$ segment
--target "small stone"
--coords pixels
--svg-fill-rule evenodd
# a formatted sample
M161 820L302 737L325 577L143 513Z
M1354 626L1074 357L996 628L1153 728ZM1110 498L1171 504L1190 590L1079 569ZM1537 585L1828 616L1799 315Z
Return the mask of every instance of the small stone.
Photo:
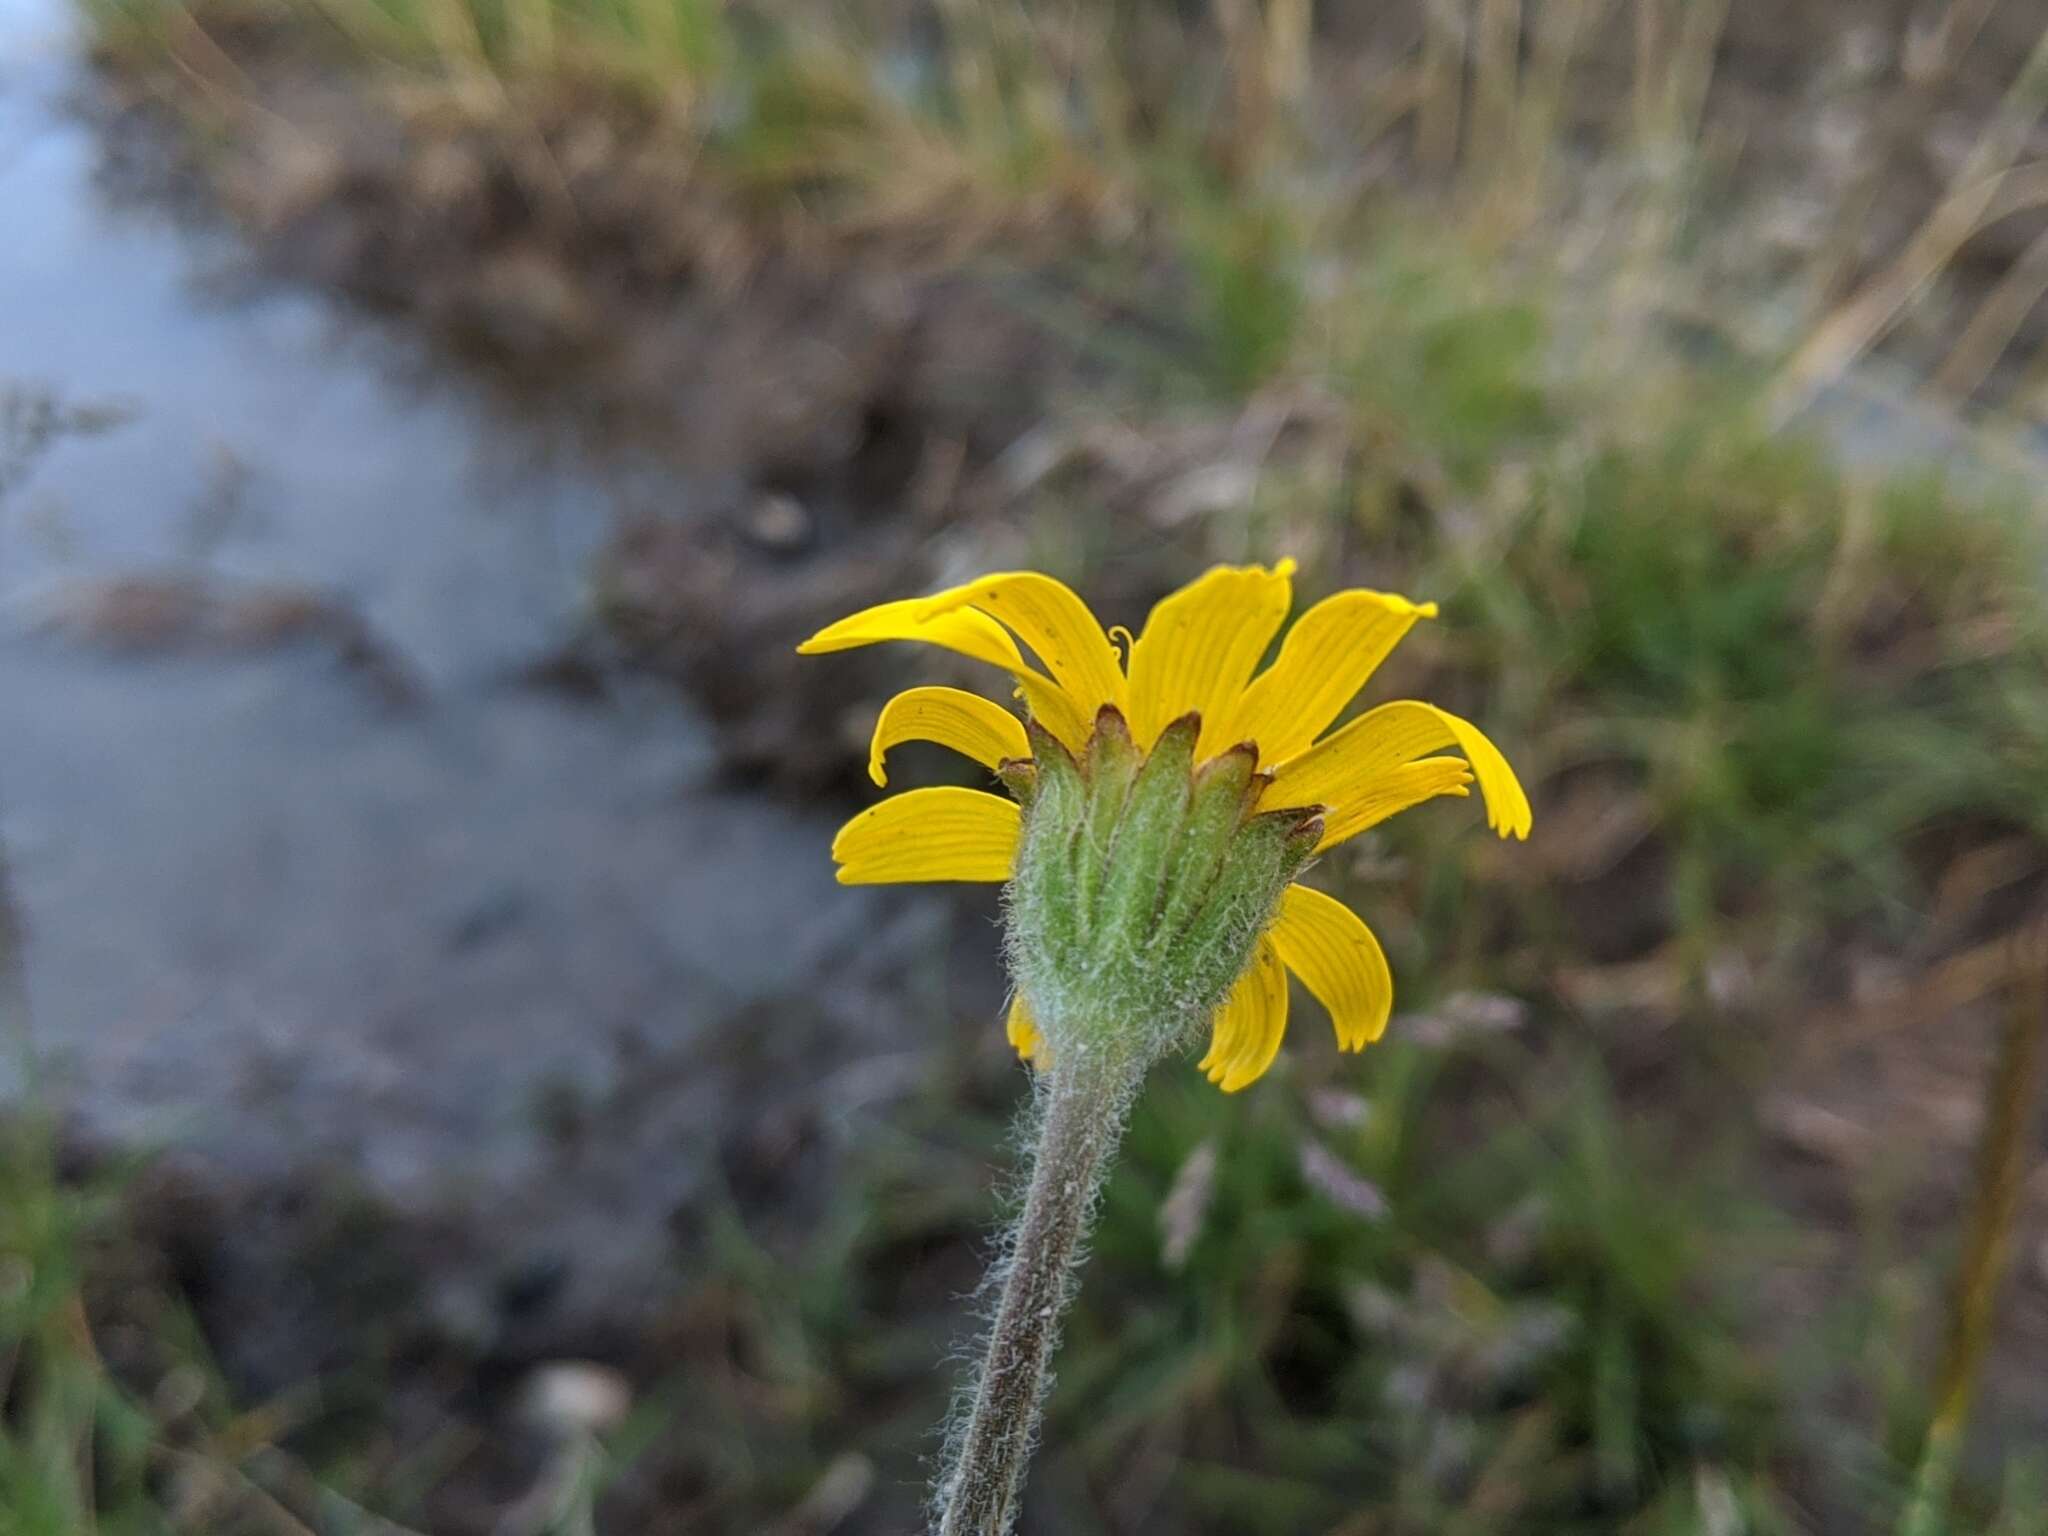
M1710 958L1705 969L1705 984L1709 998L1717 1007L1727 1009L1739 1007L1755 996L1756 982L1754 971L1746 956L1736 950L1723 949Z
M204 1372L188 1364L180 1364L167 1372L160 1380L151 1396L150 1410L158 1424L173 1424L183 1420L202 1405L207 1395L208 1382Z
M757 498L746 516L746 532L752 540L764 548L777 553L794 553L808 546L815 522L805 505L796 497L784 492L768 492Z
M561 1436L601 1434L620 1425L632 1406L632 1389L623 1375L614 1369L589 1361L563 1360L540 1364L529 1376L521 1395L521 1414L539 1429Z
M1761 1120L1766 1133L1783 1147L1818 1161L1852 1169L1867 1165L1875 1143L1868 1129L1854 1120L1809 1100L1782 1095L1769 1098L1762 1107Z

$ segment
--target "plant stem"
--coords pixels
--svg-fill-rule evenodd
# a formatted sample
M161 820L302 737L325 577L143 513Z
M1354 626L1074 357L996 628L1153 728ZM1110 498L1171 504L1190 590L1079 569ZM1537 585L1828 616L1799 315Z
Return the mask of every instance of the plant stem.
M1048 1369L1103 1176L1119 1139L1143 1063L1097 1051L1073 1050L1060 1054L1039 1085L1039 1114L1029 1187L1002 1274L1000 1297L966 1420L951 1445L938 1491L936 1536L1005 1536L1010 1531L1050 1377Z
M1999 1055L1986 1085L1986 1116L1977 1160L1975 1189L1964 1256L1954 1284L1948 1337L1938 1381L1935 1409L1900 1529L1900 1536L1936 1536L1946 1528L1946 1509L1961 1450L1964 1426L1980 1365L1990 1338L1996 1295L2003 1273L2027 1162L2032 1116L2048 1064L2048 1019L2048 976L2038 955L2021 960L2019 981L2010 997Z

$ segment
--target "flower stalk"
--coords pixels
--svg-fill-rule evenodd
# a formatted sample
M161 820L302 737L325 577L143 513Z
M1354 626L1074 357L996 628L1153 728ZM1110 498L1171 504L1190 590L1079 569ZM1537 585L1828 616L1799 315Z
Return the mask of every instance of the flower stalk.
M1017 1226L999 1271L999 1297L979 1369L967 1398L967 1415L952 1436L938 1490L935 1536L1007 1536L1013 1525L1026 1466L1034 1447L1062 1317L1073 1292L1095 1203L1145 1066L1143 1059L1120 1050L1068 1051L1039 1079L1030 1176Z

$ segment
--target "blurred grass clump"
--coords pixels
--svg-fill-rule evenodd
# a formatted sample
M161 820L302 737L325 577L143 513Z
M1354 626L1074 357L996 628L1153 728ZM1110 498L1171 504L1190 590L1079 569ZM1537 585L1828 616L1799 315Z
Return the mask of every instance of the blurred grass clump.
M4 1184L0 1184L0 1344L6 1363L0 1393L10 1412L0 1437L0 1500L9 1530L28 1536L68 1536L101 1528L118 1531L157 1529L141 1518L154 1504L146 1496L147 1449L154 1434L147 1412L106 1380L93 1345L81 1301L84 1271L103 1260L104 1216L98 1192L65 1187L56 1178L44 1129L25 1120L6 1128ZM103 1504L119 1512L105 1527L95 1525L95 1509Z
M1045 318L1080 357L1044 428L1079 439L1107 418L1150 452L1073 455L1000 517L1084 583L1148 559L1300 557L1314 583L1392 587L1439 599L1456 621L1420 631L1391 670L1510 742L1541 802L1526 862L1441 837L1457 807L1405 820L1332 869L1386 938L1409 1012L1360 1071L1311 1048L1220 1118L1204 1086L1168 1071L1147 1095L1109 1201L1053 1411L1044 1528L1294 1534L1879 1530L1897 1517L1924 1415L1929 1302L1901 1307L1889 1268L1856 1269L1905 1196L1865 1166L1829 1170L1851 1213L1822 1233L1764 1116L1788 1061L1812 1062L1857 959L1928 969L1999 938L2048 844L2048 570L2030 448L2000 417L1937 412L1929 449L1905 466L1869 450L1854 359L1832 340L1869 289L1821 292L1728 237L1747 217L1705 123L1726 4L1435 4L1391 53L1338 46L1339 18L1302 0L1084 6L724 4L700 0L92 0L112 53L194 59L192 38L263 27L519 122L533 91L602 89L673 136L677 180L710 179L768 217L893 242L996 282L1058 264ZM1016 1085L974 1026L911 1105L867 1125L830 1218L792 1236L735 1203L717 1212L678 1308L663 1432L611 1492L618 1518L797 1536L884 1506L906 1520L937 1399L932 1340L955 1330ZM44 1530L140 1530L165 1528L149 1418L79 1351L73 1271L92 1257L73 1194L24 1157L2 1210L0 1354L18 1359L0 1468ZM1953 1532L2038 1532L2040 1460L2017 1455L1958 1502ZM1877 438L1919 441L1929 407L1880 390ZM1847 198L1817 246L1838 256L1862 206ZM1754 1277L1796 1278L1786 1316Z
M163 1536L195 1530L249 1532L296 1528L288 1503L304 1491L279 1485L306 1481L273 1448L288 1415L280 1403L237 1413L189 1312L168 1282L165 1255L137 1242L128 1197L133 1168L69 1166L56 1127L32 1109L11 1117L0 1133L0 1528L13 1536Z

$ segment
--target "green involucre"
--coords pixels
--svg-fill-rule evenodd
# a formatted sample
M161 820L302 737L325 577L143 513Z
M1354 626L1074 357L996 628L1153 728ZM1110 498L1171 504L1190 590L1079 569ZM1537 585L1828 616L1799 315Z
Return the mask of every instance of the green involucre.
M1297 809L1255 815L1260 780L1251 747L1237 747L1197 767L1192 758L1201 723L1193 714L1172 723L1142 758L1119 711L1105 706L1079 759L1033 723L1034 765L1004 774L1024 805L1023 831L1007 902L1007 940L1014 974L1053 1052L1101 1047L1147 1060L1182 1043L1210 1018L1245 970L1286 886L1310 859L1322 828L1319 813Z

